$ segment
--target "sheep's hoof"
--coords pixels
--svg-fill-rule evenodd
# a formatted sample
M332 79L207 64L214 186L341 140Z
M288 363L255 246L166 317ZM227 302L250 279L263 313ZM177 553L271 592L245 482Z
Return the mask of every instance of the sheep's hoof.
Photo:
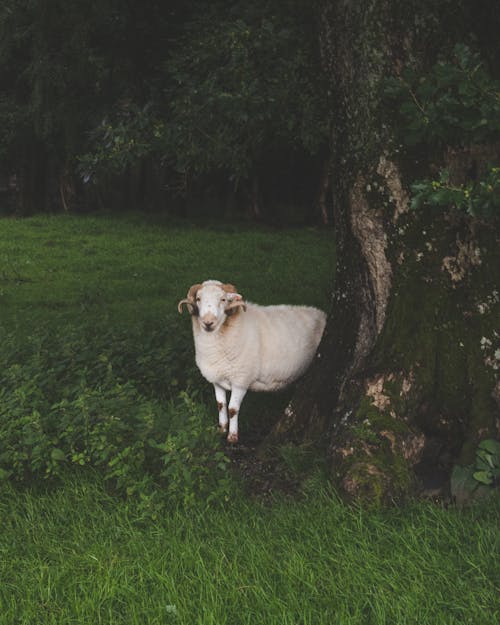
M221 434L226 434L228 430L227 424L226 426L220 425L218 427L218 432Z
M238 441L238 434L236 433L230 433L227 438L227 442L233 444L237 443Z

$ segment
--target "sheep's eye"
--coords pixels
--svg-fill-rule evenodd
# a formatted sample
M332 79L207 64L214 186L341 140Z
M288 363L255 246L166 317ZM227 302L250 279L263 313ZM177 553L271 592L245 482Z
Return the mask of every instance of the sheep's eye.
M200 297L197 297L196 300L197 303L201 302L200 301Z
M224 302L226 301L226 298L221 298L221 301Z

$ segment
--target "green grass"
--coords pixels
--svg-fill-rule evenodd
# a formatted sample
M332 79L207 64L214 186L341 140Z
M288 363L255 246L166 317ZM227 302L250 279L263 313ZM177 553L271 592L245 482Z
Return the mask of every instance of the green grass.
M147 625L175 623L190 625L492 625L499 622L498 502L464 511L422 503L399 509L365 512L345 506L325 490L321 478L311 479L302 498L263 503L234 491L218 505L207 507L203 499L180 505L199 483L212 488L206 472L213 442L207 432L217 425L209 385L195 372L189 318L177 314L176 305L192 283L210 277L233 282L248 299L264 303L292 302L328 307L333 267L332 233L309 230L274 230L244 226L190 225L128 215L122 218L62 216L0 221L0 460L22 486L0 481L0 625ZM243 438L251 423L283 405L284 398L255 394L246 400L241 422ZM142 458L151 438L158 442L166 434L171 448L167 476L156 473L163 466L157 457L152 469ZM123 489L115 479L103 480L109 461L122 471ZM163 507L150 507L152 493L163 493ZM183 389L189 390L191 405L178 398ZM191 436L198 436L202 447L189 448ZM140 478L147 469L150 481L147 490ZM95 465L95 471L80 468L81 462ZM50 461L54 446L62 452Z
M169 321L178 327L183 323L177 316L176 305L193 283L212 278L234 283L248 299L262 303L305 303L327 307L333 261L332 233L294 229L280 231L238 225L194 227L128 215L124 218L108 217L41 216L25 220L6 219L0 220L0 293L1 321L5 324L41 321L85 323L105 319L108 325Z
M499 622L498 583L498 509L444 510L429 503L398 510L364 512L344 506L331 495L321 493L301 501L276 501L270 506L239 499L225 509L173 510L153 523L144 523L121 501L108 497L97 482L78 480L46 495L6 491L0 500L2 527L0 538L0 624L11 625L119 625L165 624L202 625L389 625L492 625Z

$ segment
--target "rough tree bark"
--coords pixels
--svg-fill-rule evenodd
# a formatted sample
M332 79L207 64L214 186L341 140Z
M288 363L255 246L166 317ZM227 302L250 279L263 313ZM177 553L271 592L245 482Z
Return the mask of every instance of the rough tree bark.
M386 76L396 75L408 64L424 68L435 62L439 49L463 39L474 22L467 19L468 3L409 2L401 0L344 1L323 0L316 5L324 69L331 88L334 121L332 187L338 263L330 317L319 354L266 443L285 441L318 444L327 453L333 482L346 497L376 503L391 502L431 487L444 488L453 463L471 461L478 440L499 435L499 391L491 354L485 352L483 338L494 340L494 320L499 311L495 280L500 261L495 231L488 225L465 218L409 211L408 183L423 163L410 162L394 140L393 116L384 107L381 87ZM488 11L481 21L488 24Z
M22 154L22 164L20 168L19 182L20 192L18 196L18 213L22 215L29 215L39 211L44 211L46 207L47 181L48 172L46 151L43 145L40 141L34 139L23 146Z

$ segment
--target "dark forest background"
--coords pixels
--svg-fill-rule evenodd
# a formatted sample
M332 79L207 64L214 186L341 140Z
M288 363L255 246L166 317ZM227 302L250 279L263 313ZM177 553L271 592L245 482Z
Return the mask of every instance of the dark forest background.
M185 216L247 216L278 221L328 221L322 182L327 174L329 123L327 88L321 74L315 12L302 0L242 2L96 2L39 0L26 3L7 0L0 11L0 158L1 188L11 211L24 215L47 210L89 211L101 208L159 210Z

